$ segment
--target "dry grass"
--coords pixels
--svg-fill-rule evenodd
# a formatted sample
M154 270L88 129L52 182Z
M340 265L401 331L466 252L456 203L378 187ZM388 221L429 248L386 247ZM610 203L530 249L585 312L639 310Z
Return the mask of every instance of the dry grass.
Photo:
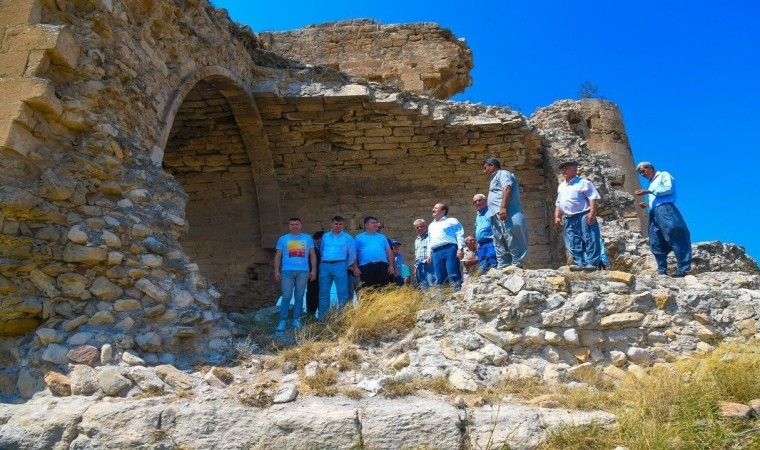
M359 364L362 358L362 354L356 349L351 347L352 348L347 348L341 351L337 359L338 365L339 370L343 371L348 370L355 369Z
M390 287L382 289L361 291L361 303L356 308L348 307L336 318L336 322L340 324L341 334L348 341L360 344L373 342L397 337L415 326L417 313L427 305L424 295L418 290L410 287Z
M309 388L309 392L317 396L336 396L339 392L338 387L336 386L338 379L338 373L333 369L320 369L318 373L313 377L304 379L303 382Z
M239 394L238 399L241 403L247 406L259 408L267 408L273 404L273 397L262 387L258 387L251 391L246 391Z
M365 391L359 388L354 387L352 386L342 388L341 393L349 398L357 400L365 397Z
M685 359L674 364L672 369L655 367L643 380L629 377L616 390L605 392L607 409L617 415L618 425L610 430L592 426L564 428L553 433L544 449L607 449L622 445L632 450L643 449L760 449L760 432L757 422L724 420L718 415L718 404L722 401L745 403L760 396L760 347L757 342L749 344L725 344L709 354Z

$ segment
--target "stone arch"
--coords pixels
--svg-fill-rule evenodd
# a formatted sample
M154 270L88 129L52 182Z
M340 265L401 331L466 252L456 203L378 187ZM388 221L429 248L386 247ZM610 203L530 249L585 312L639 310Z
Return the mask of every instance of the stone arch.
M164 149L162 164L167 171L173 174L188 194L188 201L185 209L189 230L181 240L184 249L222 293L221 305L225 310L257 307L257 298L271 302L269 272L271 256L280 223L279 188L274 172L269 146L256 105L240 77L222 67L208 66L188 74L173 92L164 111L159 146Z

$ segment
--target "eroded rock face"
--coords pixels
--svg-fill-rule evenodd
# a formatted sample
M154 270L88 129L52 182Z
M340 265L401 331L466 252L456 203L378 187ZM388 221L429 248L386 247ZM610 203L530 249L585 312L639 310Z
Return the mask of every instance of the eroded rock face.
M352 20L316 25L287 32L265 32L258 35L258 47L294 60L316 65L332 67L352 75L373 81L398 87L410 92L429 95L441 99L448 99L473 84L469 73L473 66L472 53L463 40L458 40L451 32L432 23L383 25L371 20Z

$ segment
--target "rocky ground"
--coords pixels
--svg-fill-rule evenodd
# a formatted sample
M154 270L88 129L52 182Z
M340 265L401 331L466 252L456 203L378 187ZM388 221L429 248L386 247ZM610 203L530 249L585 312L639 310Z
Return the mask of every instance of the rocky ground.
M509 444L510 448L535 448L545 437L548 429L564 424L614 424L615 416L601 411L573 411L561 408L549 397L484 399L480 394L496 386L533 379L552 385L585 386L578 374L593 367L612 383L631 374L636 376L695 352L707 352L722 340L757 338L757 321L760 316L760 277L737 248L709 242L695 246L697 256L704 245L712 250L695 264L703 270L717 267L724 271L698 271L682 279L656 276L647 270L579 273L566 270L494 270L469 282L460 294L431 293L432 305L418 313L415 327L407 333L396 333L398 338L365 345L339 343L314 350L306 360L297 361L268 353L250 340L240 340L233 363L181 371L169 364L151 365L130 351L104 356L108 349L82 348L66 371L46 373L45 388L23 403L5 404L0 410L0 448L399 448L421 446L452 448ZM406 384L414 391L398 397Z

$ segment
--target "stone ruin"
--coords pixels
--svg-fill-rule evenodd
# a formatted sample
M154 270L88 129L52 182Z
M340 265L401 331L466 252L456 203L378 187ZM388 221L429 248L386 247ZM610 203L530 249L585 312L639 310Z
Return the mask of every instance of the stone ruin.
M561 159L576 158L604 197L600 210L610 254L631 273L645 272L652 264L639 249L645 221L630 195L639 186L620 110L602 100L560 101L527 117L510 109L446 100L471 84L472 51L449 31L434 24L384 25L365 20L325 24L292 32L255 34L203 0L149 2L120 0L3 0L0 4L0 91L5 99L0 116L0 395L28 397L40 387L37 375L70 362L102 364L129 354L154 365L220 360L241 332L225 313L271 306L279 294L271 272L275 243L291 216L302 217L307 232L328 228L333 214L346 216L350 233L359 231L363 215L381 216L389 234L413 249L413 219L427 217L434 202L447 201L452 214L472 230L471 196L487 187L480 167L485 156L496 156L519 176L529 229L528 269L557 268L567 263L562 240L551 221ZM740 250L718 245L727 268L757 269Z

